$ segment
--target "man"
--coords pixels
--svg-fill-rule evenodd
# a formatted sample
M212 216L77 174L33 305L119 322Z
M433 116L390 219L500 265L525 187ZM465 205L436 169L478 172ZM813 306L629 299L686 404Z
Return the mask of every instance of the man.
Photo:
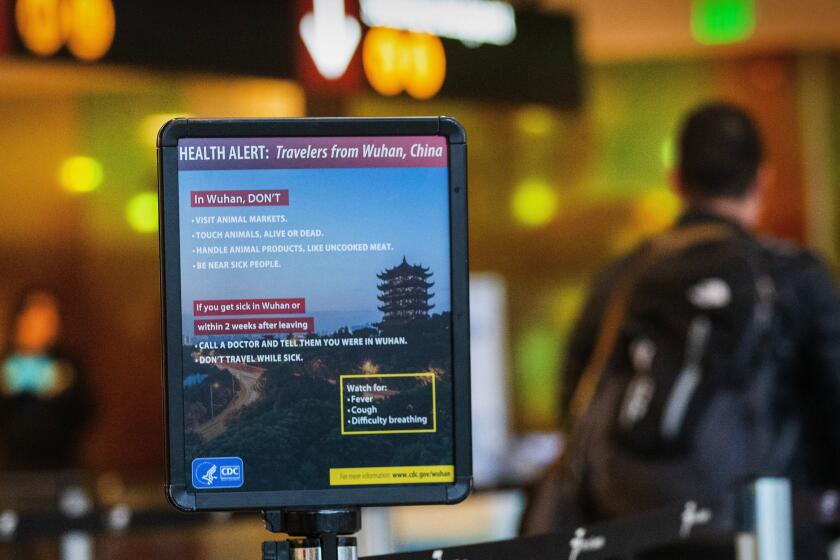
M679 139L679 163L671 181L686 210L663 241L648 243L608 267L597 280L571 339L565 371L564 410L592 424L586 437L574 437L570 454L578 456L579 471L576 481L587 521L598 521L684 500L691 492L712 492L735 485L749 466L736 463L752 440L767 434L767 452L752 463L756 474L779 474L790 477L796 487L837 484L840 473L840 301L831 275L815 256L790 244L759 237L754 231L771 175L764 161L761 136L753 120L739 107L717 102L700 107L686 118ZM729 389L727 376L743 375L737 390L759 395L760 405L772 428L735 426L727 420L744 412L748 404L729 410L715 398ZM695 552L699 558L734 558L730 545ZM766 291L767 327L758 328L752 319ZM672 304L681 337L663 334ZM763 376L774 387L759 394L751 389ZM692 558L691 552L671 550L656 558ZM798 542L797 557L824 558L825 552L805 551ZM698 471L705 472L693 487L681 483ZM669 373L653 373L669 360L674 364ZM710 373L717 363L728 360L724 373ZM674 297L658 304L667 311L656 316L656 298ZM690 307L692 315L680 324L680 309ZM705 460L702 447L717 449ZM605 406L602 402L612 388L615 395ZM604 326L610 316L621 327ZM731 330L715 335L719 323ZM655 248L670 243L672 250Z
M60 351L61 316L58 299L50 290L40 289L29 289L23 296L12 317L8 354L0 358L0 466L0 470L19 471L52 471L79 468L80 444L84 428L91 415L91 405L82 371Z

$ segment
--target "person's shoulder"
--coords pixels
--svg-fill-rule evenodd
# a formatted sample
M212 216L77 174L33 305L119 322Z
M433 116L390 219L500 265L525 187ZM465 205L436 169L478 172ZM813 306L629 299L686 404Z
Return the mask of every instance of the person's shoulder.
M755 240L762 249L773 256L783 259L801 258L809 252L793 241L786 239L777 237L767 234L757 234L753 236Z
M619 277L623 276L632 263L643 253L645 248L649 245L651 240L647 239L642 241L630 250L607 261L598 271L595 275L596 284L607 285L614 283Z
M791 240L783 239L767 235L759 235L756 239L764 253L769 257L777 274L785 278L797 279L799 284L812 284L816 282L822 284L834 283L832 272L823 257L816 252L805 248Z

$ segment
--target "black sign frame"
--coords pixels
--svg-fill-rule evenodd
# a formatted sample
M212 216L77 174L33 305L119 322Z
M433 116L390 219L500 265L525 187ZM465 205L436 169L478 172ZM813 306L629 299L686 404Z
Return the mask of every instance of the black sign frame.
M284 508L315 508L327 506L371 506L456 503L466 498L472 489L471 408L470 397L467 190L466 134L462 126L451 117L411 117L403 118L222 119L218 120L174 119L160 129L157 146L159 195L163 354L167 465L166 496L175 507L184 511L268 510ZM202 493L192 489L185 459L183 414L181 296L178 163L178 140L185 138L364 136L403 136L444 136L448 143L451 276L454 482L328 488L324 489Z

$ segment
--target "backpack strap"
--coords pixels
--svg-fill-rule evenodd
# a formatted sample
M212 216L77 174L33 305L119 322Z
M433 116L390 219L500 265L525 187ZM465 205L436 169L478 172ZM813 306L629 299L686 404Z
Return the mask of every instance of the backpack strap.
M758 402L772 399L778 386L780 372L776 344L782 337L777 319L782 292L777 282L770 259L761 246L755 246L751 257L756 283L757 300L750 325L735 356L735 370L748 369L748 361L758 346L759 371L765 378L757 380L758 393L752 396L753 414L760 418L764 432L757 435L754 470L755 475L771 476L782 475L787 471L801 439L803 426L799 418L789 418L776 427L773 420Z
M632 261L629 267L612 292L593 351L580 379L570 403L570 414L573 425L583 416L590 406L619 336L633 291L639 279L650 267L664 257L682 252L692 247L732 237L736 231L729 225L716 223L698 225L672 230L649 242L640 255Z

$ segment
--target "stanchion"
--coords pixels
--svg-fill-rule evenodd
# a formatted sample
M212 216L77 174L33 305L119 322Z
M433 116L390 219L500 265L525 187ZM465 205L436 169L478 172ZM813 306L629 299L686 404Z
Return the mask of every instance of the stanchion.
M734 542L739 560L793 560L793 522L791 484L784 478L761 478L726 496L710 500L693 500L626 518L581 527L571 526L550 534L432 550L368 557L380 560L428 560L432 559L507 560L523 558L562 560L605 560L643 552L669 545L699 541ZM65 507L51 511L32 512L0 508L0 542L17 542L28 539L67 533L90 535L135 530L149 530L176 525L185 526L211 522L211 516L187 516L164 510L136 511L120 506L104 510ZM357 552L353 534L360 530L361 516L359 507L315 510L268 511L263 514L268 531L290 534L289 540L263 543L263 557L267 560L356 560ZM840 523L840 494L835 491L807 491L798 493L798 525L835 525ZM82 551L93 549L76 541L68 543L66 557L90 556Z
M739 523L740 529L736 535L736 548L738 560L793 560L793 542L792 495L790 482L786 479L778 478L760 478L751 483L743 492L741 502L741 518Z
M759 478L745 487L716 500L694 500L625 518L583 527L569 528L551 534L441 549L376 556L366 560L427 560L431 558L467 558L471 560L511 560L520 558L574 560L606 560L645 552L665 546L707 541L726 542L733 538L738 560L793 560L793 533L791 487L788 480L776 478Z

